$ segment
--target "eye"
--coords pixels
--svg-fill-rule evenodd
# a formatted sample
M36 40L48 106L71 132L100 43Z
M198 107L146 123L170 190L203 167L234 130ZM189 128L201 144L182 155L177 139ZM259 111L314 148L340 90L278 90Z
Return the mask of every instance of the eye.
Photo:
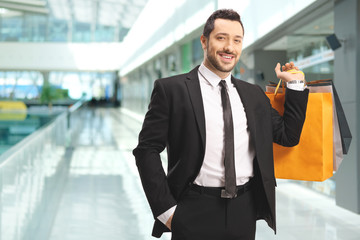
M220 40L224 40L226 38L222 36L218 36L217 39Z
M240 39L235 39L234 42L237 43L237 44L242 42L242 40Z

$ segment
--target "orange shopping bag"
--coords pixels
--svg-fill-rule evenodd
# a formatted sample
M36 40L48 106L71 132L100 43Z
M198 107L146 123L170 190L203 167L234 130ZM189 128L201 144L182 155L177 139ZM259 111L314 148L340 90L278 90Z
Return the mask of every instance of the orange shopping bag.
M323 181L329 178L333 175L333 106L331 93L310 93L309 96L305 122L302 131L299 144L294 147L284 147L274 143L273 147L274 153L275 177L278 178L299 180L312 181ZM269 98L273 107L282 115L284 110L285 93L277 93L276 97L274 93L265 93Z

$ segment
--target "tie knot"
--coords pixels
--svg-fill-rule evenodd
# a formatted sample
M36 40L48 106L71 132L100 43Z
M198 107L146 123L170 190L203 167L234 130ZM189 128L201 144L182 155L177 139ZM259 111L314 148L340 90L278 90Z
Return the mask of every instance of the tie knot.
M220 83L221 87L226 89L227 85L225 80L221 80Z

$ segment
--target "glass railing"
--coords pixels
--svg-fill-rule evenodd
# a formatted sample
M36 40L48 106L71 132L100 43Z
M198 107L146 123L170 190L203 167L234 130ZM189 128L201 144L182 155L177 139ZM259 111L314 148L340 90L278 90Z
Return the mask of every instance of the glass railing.
M43 125L30 134L21 139L12 146L7 149L0 156L0 239L3 240L47 239L51 229L52 220L56 213L56 209L60 199L66 179L68 165L69 161L66 157L67 149L67 142L69 138L70 126L69 121L75 117L82 103L81 102L62 112L51 118L48 113L38 118L25 117L30 126L32 122L36 127L38 122L42 121ZM20 131L31 130L26 128L26 124L15 125L13 131Z
M46 108L31 107L27 110L22 111L18 111L0 110L0 156L28 136L42 127L45 126L62 113L67 111L67 107L58 107L55 109L50 111Z

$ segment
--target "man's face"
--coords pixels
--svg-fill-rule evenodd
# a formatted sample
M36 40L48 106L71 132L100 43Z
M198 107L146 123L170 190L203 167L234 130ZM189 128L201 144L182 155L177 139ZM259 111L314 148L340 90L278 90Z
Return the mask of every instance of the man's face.
M223 19L216 19L214 23L214 28L210 35L208 39L201 35L201 41L202 47L204 51L204 65L215 73L222 78L225 78L232 70L235 66L239 59L242 51L243 34L243 30L241 25L238 21L234 21Z

